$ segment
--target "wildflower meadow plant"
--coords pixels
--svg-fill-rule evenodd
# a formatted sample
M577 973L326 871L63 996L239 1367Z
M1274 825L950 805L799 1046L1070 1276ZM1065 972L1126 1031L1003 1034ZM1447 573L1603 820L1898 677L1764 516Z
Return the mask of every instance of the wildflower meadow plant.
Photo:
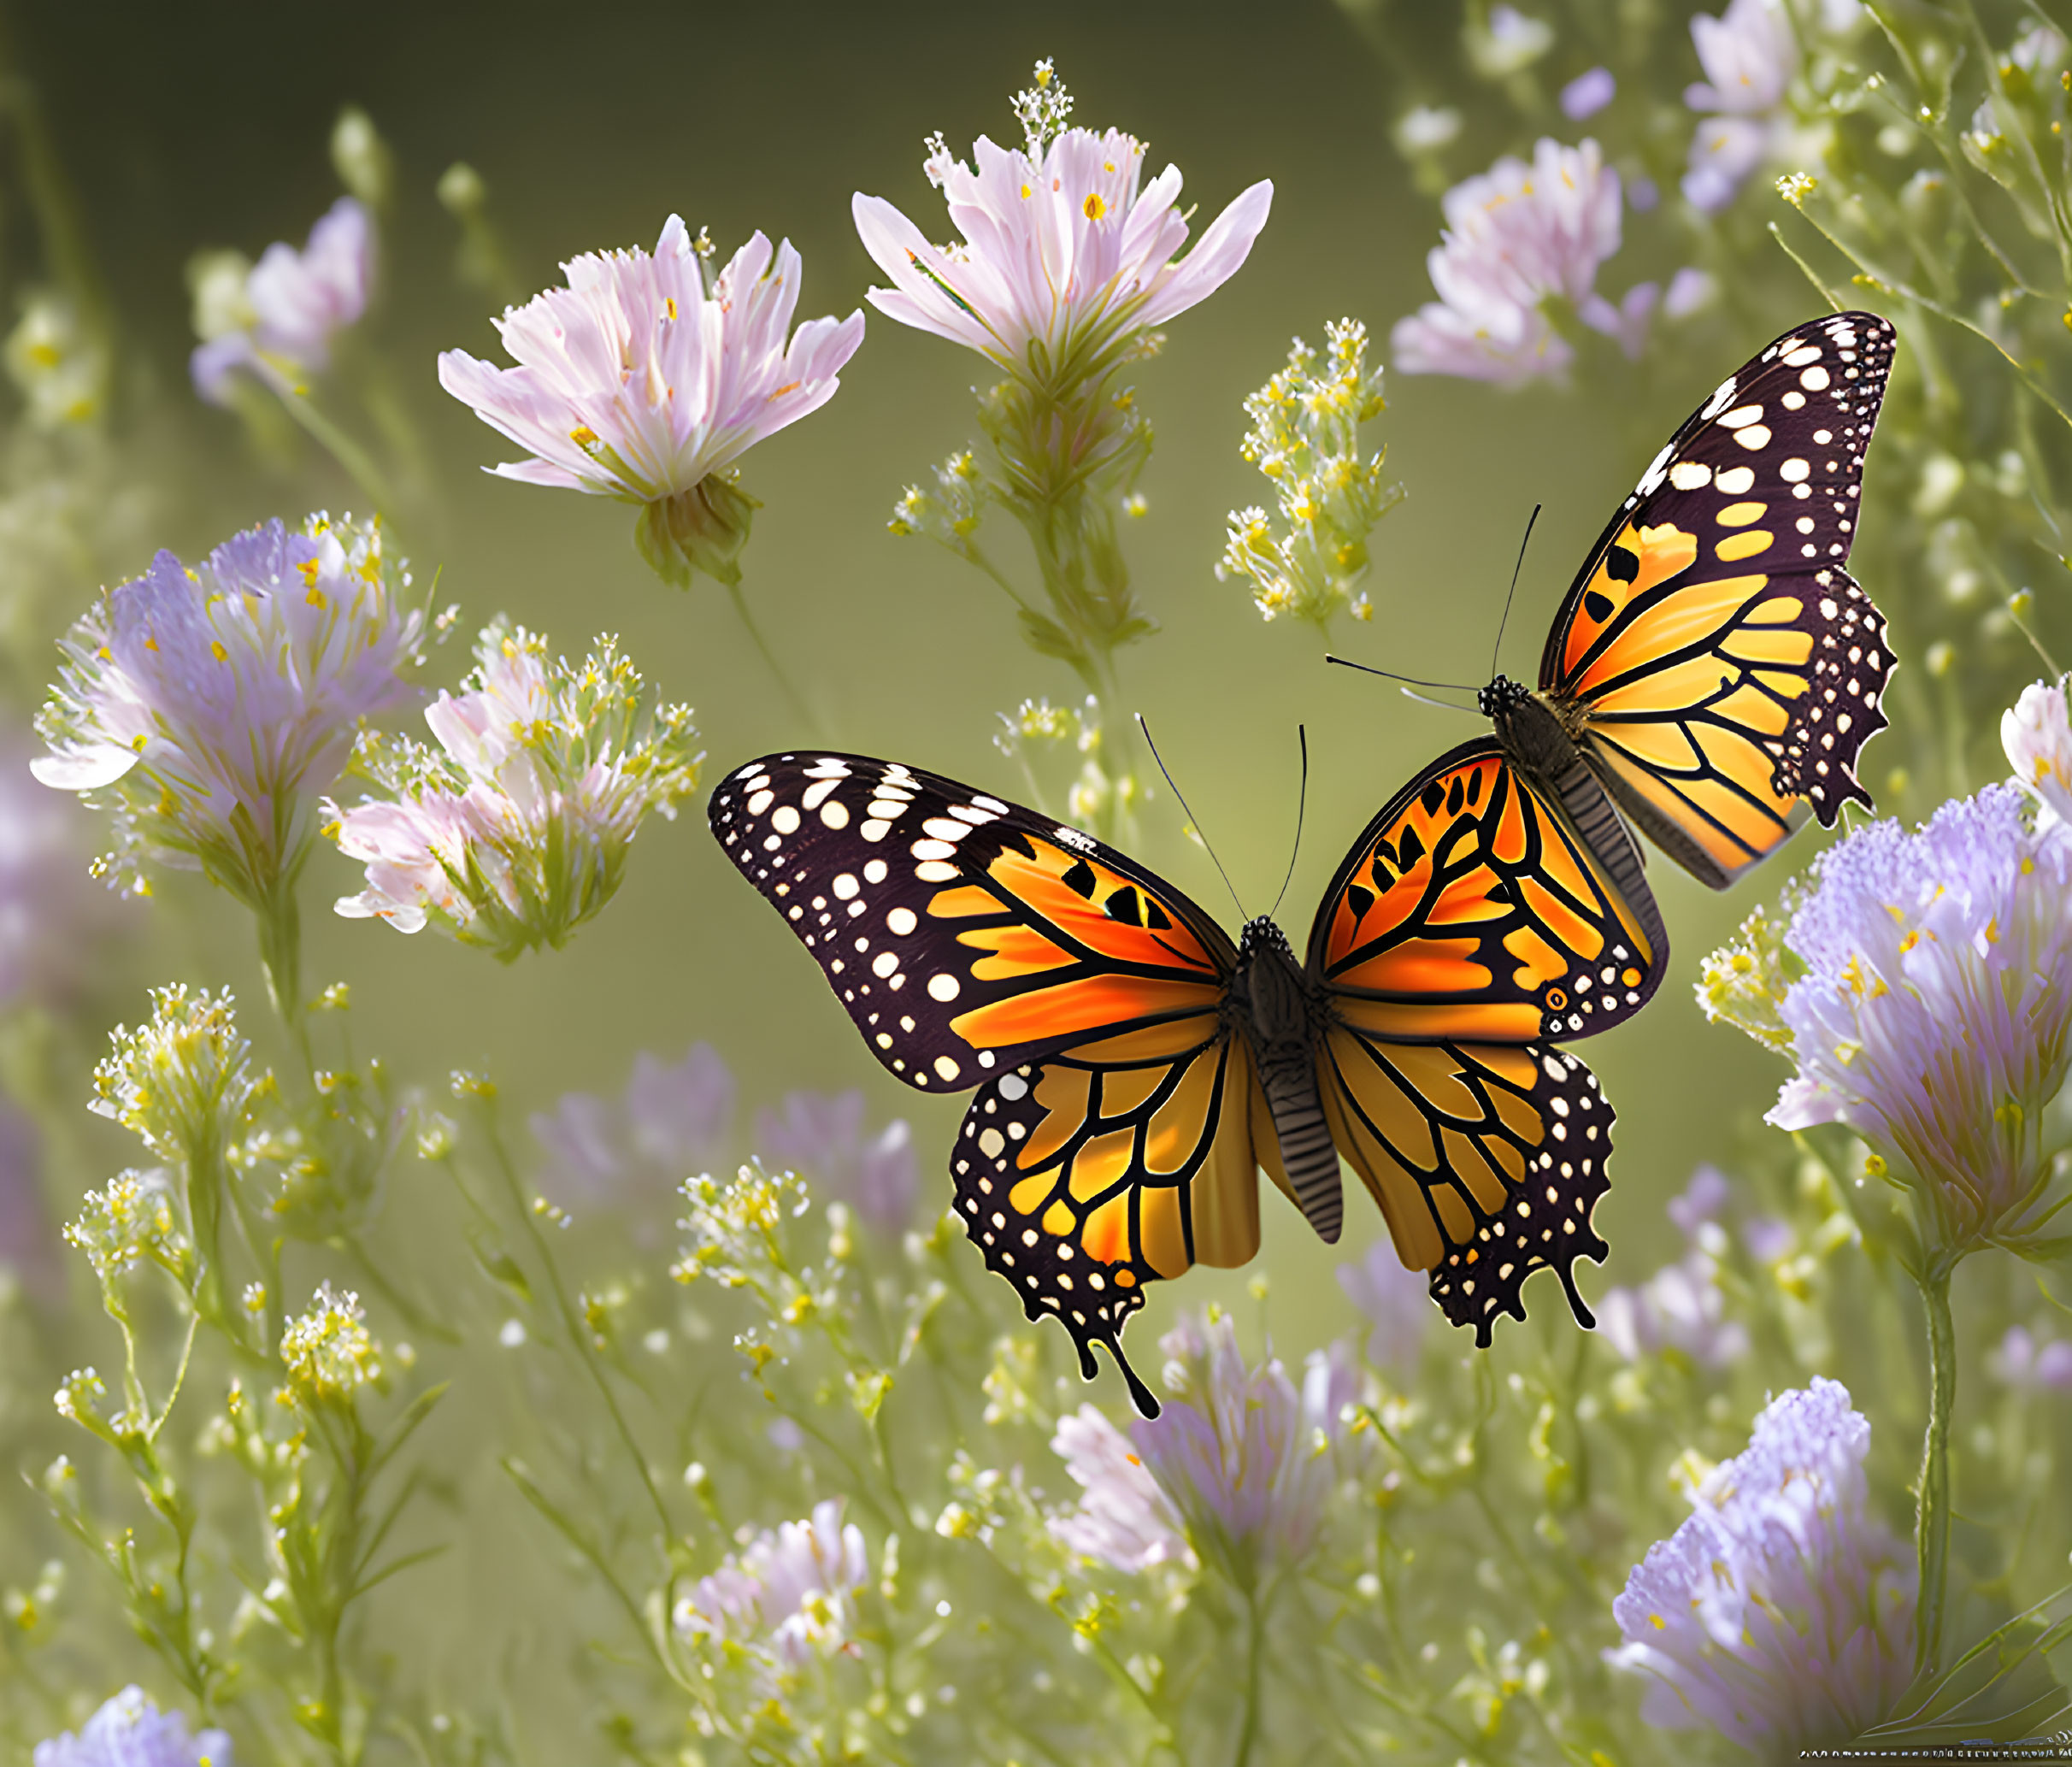
M115 95L91 119L45 116L40 28L10 56L0 159L0 1752L40 1767L516 1767L528 1761L1480 1763L1483 1767L1787 1758L1804 1749L2045 1757L2072 1724L2072 43L2019 1L1707 0L1681 9L1355 0L1310 14L1196 21L1202 79L1112 56L1094 119L1046 58L1009 104L1012 139L931 138L909 186L884 143L968 114L1003 66L975 17L955 38L890 15L815 22L819 60L878 71L815 85L775 13L715 30L658 14L620 58L609 128L569 95L595 43L464 8L344 54L285 13L273 66L322 66L363 100L281 138L287 221L323 212L257 256L191 256L185 331L167 241L280 232L197 158L266 123L264 86L213 27L121 38L47 93ZM990 921L935 948L1027 1003L1057 986L1051 939L1175 940L1157 876L1201 877L1184 809L1146 773L1133 714L1213 719L1230 745L1198 792L1241 802L1275 725L1337 717L1320 680L1268 624L1371 622L1407 656L1474 631L1423 549L1485 524L1519 473L1611 501L1660 445L1663 425L1760 341L1815 314L1869 306L1898 339L1848 568L1877 599L1901 663L1863 780L1880 805L1733 885L1738 933L1604 1042L1623 1146L1570 1319L1549 1277L1483 1349L1390 1241L1322 1252L1262 1182L1264 1254L1147 1298L1155 1418L988 1272L962 1228L948 1103L881 1075L709 844L662 828L761 747L853 747L954 769L1056 816L1042 920ZM1078 1135L1070 1183L1151 1179L1185 1205L1157 1267L1200 1259L1200 1175L1166 1169L1206 1069L1168 1070L1202 1019L1153 1011L1098 1052L1032 1042L1022 1059L1087 1080L1085 1124L1003 1117L1007 1141ZM868 962L974 907L939 869L960 822L861 846L824 901ZM841 651L826 694L729 692L725 627L756 556L804 623ZM597 620L572 501L483 485L470 410L517 456L491 470L629 505L649 566L679 587ZM1010 598L1017 634L1054 680L1002 675L982 637L928 614L924 537ZM751 232L731 260L673 215L650 250L592 249L702 191L738 218L783 217L844 317L798 318L804 266ZM977 381L968 442L903 489L890 453L931 423L923 361ZM384 130L397 68L439 67L451 153ZM1234 809L1210 818L1247 901L1267 861ZM1308 816L1376 803L1370 768L1332 763ZM1753 623L1740 665L1796 667L1803 633ZM864 841L839 796L782 830ZM847 389L810 448L757 447ZM498 363L426 343L487 321ZM1369 707L1318 756L1387 744ZM1769 1052L1714 1061L1705 1016ZM1675 939L1697 939L1702 904L1660 899Z

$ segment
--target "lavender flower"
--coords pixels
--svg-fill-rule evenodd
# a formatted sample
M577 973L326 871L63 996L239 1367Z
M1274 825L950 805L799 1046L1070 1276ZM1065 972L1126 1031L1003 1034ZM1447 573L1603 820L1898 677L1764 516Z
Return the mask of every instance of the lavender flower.
M330 832L345 855L366 864L366 889L335 904L345 917L379 917L405 934L434 924L462 942L488 947L507 961L542 942L558 947L616 892L633 838L650 810L673 817L676 804L696 786L698 761L688 707L665 704L644 711L641 676L607 638L580 666L550 656L544 638L495 621L480 634L475 669L460 696L442 695L424 714L441 748L368 733L357 764L390 794L333 814Z
M678 215L668 217L652 256L639 249L577 256L562 265L568 286L544 292L496 323L516 367L503 369L454 350L439 356L440 385L533 456L491 469L521 482L579 490L642 505L635 539L649 564L668 582L687 587L696 570L734 584L755 503L737 486L736 462L757 442L820 409L839 388L839 374L862 341L863 315L815 318L790 331L803 277L800 256L786 240L775 248L757 231L716 275L707 276L712 245L702 233L694 242Z
M1597 65L1563 86L1558 97L1563 112L1573 121L1582 121L1607 107L1616 96L1616 80L1609 69Z
M1510 384L1557 374L1573 360L1573 347L1558 334L1545 308L1551 302L1564 303L1591 327L1618 339L1629 352L1639 345L1655 297L1652 284L1639 285L1616 307L1594 291L1598 268L1621 245L1621 185L1592 139L1574 149L1543 138L1530 165L1507 156L1489 170L1452 188L1442 201L1447 227L1427 262L1438 300L1397 323L1391 338L1401 372L1444 374Z
M1348 1300L1370 1323L1365 1353L1370 1364L1407 1375L1416 1371L1421 1355L1426 1330L1433 1314L1427 1275L1404 1267L1390 1238L1379 1240L1360 1262L1339 1264L1336 1277Z
M409 678L419 661L425 625L421 613L403 608L384 560L380 528L318 515L295 533L276 521L236 535L192 570L162 551L144 576L117 587L76 623L62 646L66 662L36 727L50 751L31 764L38 780L114 809L118 849L103 865L142 890L142 861L198 867L249 904L263 909L306 857L319 797L341 774L362 720L418 698Z
M2051 1172L2042 1134L2045 1108L2062 1087L2072 1055L2072 991L2062 984L2072 958L2072 842L2057 829L2030 830L2016 790L1999 786L1945 804L1913 834L1888 821L1867 827L1821 856L1813 887L1792 918L1785 941L1807 967L1778 1007L1798 1068L1768 1119L1787 1130L1838 1121L1912 1167L1946 1243L1955 1244L2012 1226Z
M234 1767L230 1740L222 1731L211 1729L191 1737L184 1713L162 1713L139 1687L131 1685L106 1702L76 1735L69 1732L37 1745L33 1752L33 1767Z
M65 805L35 782L26 747L0 737L0 1010L29 1000L54 1002L67 995L113 927L109 900L103 891L83 892L79 886L88 857L76 839L75 818Z
M1046 62L1038 64L1035 86L1015 101L1027 133L1024 148L1003 147L981 136L972 149L975 171L951 156L939 134L930 138L924 170L943 192L962 243L939 248L886 199L856 193L851 212L864 247L894 286L869 291L869 301L888 317L980 351L1010 374L1060 393L1098 380L1116 363L1145 350L1152 329L1208 297L1241 267L1269 215L1274 187L1264 180L1249 187L1210 224L1191 253L1178 256L1190 232L1178 205L1182 174L1172 165L1141 190L1145 145L1123 132L1062 127L1072 102Z
M203 341L191 356L191 377L202 398L220 405L231 403L233 377L240 370L256 374L280 392L294 391L301 377L327 367L334 334L358 321L367 308L374 279L374 229L368 210L353 197L344 197L315 224L302 252L282 241L269 246L256 265L247 267L233 254L215 255L195 267L196 328Z
M1163 1380L1174 1398L1156 1419L1137 1419L1132 1434L1145 1464L1178 1514L1195 1549L1242 1587L1265 1574L1301 1560L1315 1545L1336 1474L1331 1451L1340 1440L1339 1411L1353 1396L1349 1368L1338 1358L1315 1360L1299 1392L1275 1358L1249 1369L1237 1345L1234 1324L1227 1315L1186 1321L1160 1340L1167 1358Z
M1091 1404L1060 1418L1051 1445L1084 1492L1075 1510L1052 1517L1047 1523L1052 1534L1073 1552L1133 1575L1164 1564L1193 1564L1178 1512L1126 1434Z
M2025 688L2016 706L2002 715L2001 731L2003 745L2016 784L2038 802L2042 819L2072 825L2072 723L2069 723L2064 681L2052 683L2036 682Z
M1863 1465L1870 1430L1839 1382L1816 1378L1809 1388L1782 1393L1757 1417L1748 1449L1708 1473L1692 1494L1693 1512L1670 1539L1652 1546L1613 1606L1626 1643L1605 1655L1615 1666L1649 1677L1641 1716L1665 1729L1711 1727L1748 1750L1781 1756L1805 1746L1845 1741L1888 1715L1912 1678L1914 1573L1911 1552L1869 1513Z
M1993 1374L2004 1384L2021 1391L2072 1391L2072 1340L2055 1340L2039 1345L2026 1328L2010 1327L1991 1359Z
M910 1129L904 1119L896 1119L874 1136L864 1131L865 1100L858 1090L832 1095L793 1091L784 1098L781 1115L766 1110L757 1114L756 1146L767 1160L809 1175L829 1198L848 1203L868 1225L884 1233L898 1233L907 1224L918 1192L919 1175Z
M1798 43L1782 0L1734 0L1719 17L1699 15L1691 21L1692 41L1708 80L1686 89L1686 103L1704 115L1693 137L1682 189L1687 201L1709 214L1727 207L1746 177L1774 151L1787 125L1780 113L1798 62Z
M1607 1340L1628 1363L1670 1348L1710 1369L1726 1367L1746 1356L1751 1344L1745 1326L1725 1316L1725 1299L1718 1282L1719 1267L1730 1242L1716 1218L1731 1196L1730 1181L1712 1165L1701 1165L1666 1211L1686 1240L1685 1256L1662 1269L1637 1288L1613 1287L1598 1305L1598 1323Z
M680 1634L737 1645L760 1646L786 1670L801 1670L816 1656L856 1650L847 1639L854 1623L854 1593L869 1575L862 1530L842 1521L843 1500L836 1497L816 1504L810 1517L761 1534L739 1555L699 1581L676 1604L673 1621Z
M567 1203L617 1200L641 1195L668 1197L688 1173L709 1169L721 1159L731 1133L736 1090L734 1077L715 1050L703 1042L694 1045L681 1061L668 1064L645 1051L639 1056L621 1099L613 1102L581 1092L564 1095L553 1112L533 1115L529 1125L546 1158L544 1187Z

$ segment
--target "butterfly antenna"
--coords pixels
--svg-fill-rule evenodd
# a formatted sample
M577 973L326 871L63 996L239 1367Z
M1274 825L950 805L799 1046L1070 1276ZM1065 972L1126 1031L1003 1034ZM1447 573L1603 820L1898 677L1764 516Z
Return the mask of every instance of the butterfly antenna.
M1445 683L1405 676L1353 661L1333 654L1327 654L1325 660L1329 663L1414 686L1433 687L1445 691L1456 691L1473 693L1475 689L1464 684Z
M1493 680L1496 674L1502 639L1511 607L1526 550L1533 527L1543 505L1537 504L1528 519L1522 542L1492 651L1490 674Z
M1298 724L1298 739L1301 752L1301 766L1297 827L1288 868L1280 891L1269 912L1269 919L1277 914L1291 882L1298 857L1306 804L1307 759L1306 729Z
M1163 776L1170 788L1225 883L1242 920L1250 920L1241 901L1220 860L1202 833L1199 824L1160 756L1144 716L1139 712L1136 717L1145 740Z
M1415 692L1407 686L1398 689L1404 697L1425 704L1458 712L1476 713L1477 708L1460 705L1452 702L1442 701Z

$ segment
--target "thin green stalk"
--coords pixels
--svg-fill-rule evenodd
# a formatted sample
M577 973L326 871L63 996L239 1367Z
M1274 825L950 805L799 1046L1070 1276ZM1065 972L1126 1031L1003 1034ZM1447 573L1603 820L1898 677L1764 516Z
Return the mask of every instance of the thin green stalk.
M392 489L369 452L316 407L306 392L297 389L278 392L279 402L292 420L356 481L378 511L391 509L397 505Z
M1934 1673L1938 1669L1945 1593L1951 1511L1950 1441L1956 1382L1954 1328L1949 1295L1951 1268L1939 1262L1917 1275L1928 1325L1930 1383L1928 1414L1917 1492L1916 1545L1919 1581L1916 1617L1916 1676Z
M1249 1581L1244 1591L1245 1605L1246 1655L1245 1701L1241 1727L1233 1767L1250 1767L1259 1730L1264 1637L1263 1618L1257 1584Z
M728 592L740 621L794 713L806 725L817 729L818 722L780 665L751 613L739 581L727 586Z
M568 1295L547 1241L526 1200L517 1173L492 1119L487 1125L488 1140L514 1209L529 1237L549 1284L570 1343L596 1387L637 1471L657 1519L665 1548L674 1537L674 1525L656 1487L645 1455L591 1347L587 1329Z

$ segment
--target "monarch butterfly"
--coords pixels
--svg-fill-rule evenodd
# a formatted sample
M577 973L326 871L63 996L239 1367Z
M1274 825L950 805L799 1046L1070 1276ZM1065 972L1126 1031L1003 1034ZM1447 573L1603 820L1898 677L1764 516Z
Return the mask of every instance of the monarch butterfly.
M1094 1377L1093 1344L1105 1344L1146 1416L1158 1405L1122 1355L1121 1335L1151 1281L1179 1276L1192 1264L1243 1265L1260 1245L1257 1172L1262 1167L1327 1242L1341 1228L1340 1155L1374 1194L1406 1264L1431 1271L1434 1300L1486 1345L1497 1314L1524 1317L1521 1285L1542 1266L1557 1270L1578 1321L1594 1323L1571 1277L1575 1258L1606 1255L1590 1215L1604 1190L1614 1114L1584 1063L1545 1041L1575 1022L1599 1031L1639 1010L1660 977L1653 945L1585 843L1492 742L1406 787L1361 833L1319 907L1303 960L1270 916L1250 920L1238 943L1187 897L1119 852L1047 816L902 763L815 751L770 755L735 770L713 795L709 825L727 854L806 944L879 1061L906 1083L929 1092L977 1089L950 1158L957 1210L989 1267L1010 1281L1032 1318L1057 1317Z
M1611 805L1709 887L1722 889L1783 843L1812 813L1831 828L1845 800L1871 804L1854 770L1862 745L1888 722L1881 705L1894 664L1882 615L1844 568L1855 533L1863 456L1877 419L1895 350L1892 325L1872 313L1848 312L1794 327L1726 380L1662 448L1592 548L1557 615L1542 656L1537 692L1499 674L1477 699L1495 726L1495 746L1562 806L1646 930L1658 966L1668 943L1636 847ZM1434 775L1486 748L1486 738L1443 757Z

